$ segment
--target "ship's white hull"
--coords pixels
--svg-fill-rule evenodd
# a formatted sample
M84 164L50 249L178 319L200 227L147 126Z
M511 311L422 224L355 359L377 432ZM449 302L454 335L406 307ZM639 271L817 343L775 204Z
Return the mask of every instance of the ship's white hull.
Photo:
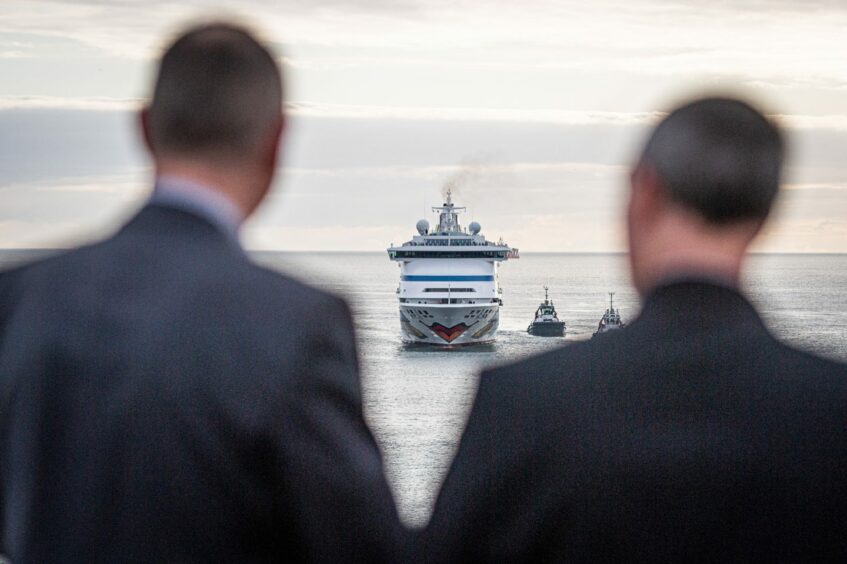
M459 345L487 343L493 341L499 325L499 303L488 304L400 304L400 318L404 341L408 343L416 343L442 345Z
M400 282L397 290L401 330L405 342L448 346L493 342L499 324L499 308L502 304L497 278L498 264L516 255L516 251L501 241L493 244L480 233L481 227L475 222L466 229L461 229L457 214L465 209L455 207L448 189L444 205L432 208L439 213L439 224L431 231L427 220L420 220L416 225L419 235L397 247L393 245L387 250L390 259L397 262L400 269Z

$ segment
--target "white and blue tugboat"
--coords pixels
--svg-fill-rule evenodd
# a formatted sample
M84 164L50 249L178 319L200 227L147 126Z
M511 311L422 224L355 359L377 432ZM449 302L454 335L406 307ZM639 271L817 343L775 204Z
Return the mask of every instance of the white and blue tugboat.
M401 278L397 292L399 300L400 319L404 342L450 345L486 343L493 341L499 325L499 309L502 304L497 273L498 263L518 256L518 250L511 248L502 241L495 243L489 241L482 235L479 223L473 221L465 230L459 225L458 214L466 208L453 206L451 192L447 191L444 205L432 209L439 214L438 225L432 229L426 219L417 222L418 234L410 241L387 249L390 259L399 263Z
M599 323L597 331L594 332L593 336L595 336L610 331L622 329L625 325L622 320L619 311L614 308L613 301L614 292L609 292L610 300L610 306L606 311Z
M564 321L559 319L553 303L549 298L548 293L548 287L545 285L545 300L539 306L536 311L534 321L527 327L527 332L532 335L546 337L561 337L565 335L566 325Z

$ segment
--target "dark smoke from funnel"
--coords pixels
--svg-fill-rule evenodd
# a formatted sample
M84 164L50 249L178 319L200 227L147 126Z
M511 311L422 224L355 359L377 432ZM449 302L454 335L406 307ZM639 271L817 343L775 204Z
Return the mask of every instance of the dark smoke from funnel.
M462 194L463 190L473 183L480 172L480 165L465 165L449 176L442 185L441 192L442 197L446 200L447 192L450 191L454 198L458 195Z

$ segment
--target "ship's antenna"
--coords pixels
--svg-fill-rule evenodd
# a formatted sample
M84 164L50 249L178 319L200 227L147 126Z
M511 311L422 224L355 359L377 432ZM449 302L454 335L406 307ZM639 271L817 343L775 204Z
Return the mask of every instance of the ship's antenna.
M615 293L616 292L609 292L610 298L610 309L613 313L614 312L613 305L613 297Z
M549 300L548 299L548 286L545 285L544 287L545 293L545 302L546 304Z

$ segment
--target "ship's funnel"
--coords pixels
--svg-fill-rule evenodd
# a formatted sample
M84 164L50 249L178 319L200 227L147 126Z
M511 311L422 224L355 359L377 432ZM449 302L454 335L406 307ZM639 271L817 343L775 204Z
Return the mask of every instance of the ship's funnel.
M416 227L417 230L420 235L426 235L429 230L429 223L426 219L422 219L417 222Z

